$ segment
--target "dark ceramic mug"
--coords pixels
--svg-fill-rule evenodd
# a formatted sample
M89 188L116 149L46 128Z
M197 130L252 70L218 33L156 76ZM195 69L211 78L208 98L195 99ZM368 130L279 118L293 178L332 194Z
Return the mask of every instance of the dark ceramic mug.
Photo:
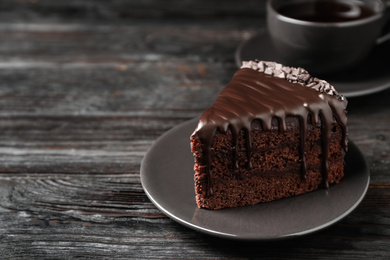
M383 28L387 21L389 1L373 0L333 0L333 2L346 4L352 6L347 8L345 15L354 15L355 8L355 4L369 9L372 13L367 17L356 17L348 21L316 21L305 20L283 14L282 10L290 7L295 4L318 3L332 0L268 0L267 5L267 23L268 29L276 49L282 58L281 62L285 63L286 65L303 67L314 73L323 74L332 73L351 68L366 58L374 46L383 42L390 38L390 34L381 37ZM294 12L303 9L298 6Z

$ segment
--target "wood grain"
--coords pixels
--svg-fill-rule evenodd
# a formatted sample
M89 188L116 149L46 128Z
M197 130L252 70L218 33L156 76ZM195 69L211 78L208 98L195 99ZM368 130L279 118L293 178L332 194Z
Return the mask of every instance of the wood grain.
M275 257L286 257L292 254L296 257L309 257L315 255L320 258L337 258L344 254L350 258L378 257L384 259L390 255L387 251L389 228L384 228L390 220L389 207L390 185L371 183L367 197L357 210L340 223L317 234L294 240L264 243L249 243L215 239L180 226L166 217L155 208L143 193L137 174L103 175L83 175L73 176L52 174L48 175L34 175L22 176L4 175L0 180L2 194L0 224L3 235L2 243L5 254L2 256L21 257L27 253L38 257L45 256L50 257L50 253L60 251L62 258L93 255L97 257L114 257L124 258L135 256L142 258L169 258L180 257L184 258L190 254L195 258L218 258L226 256L249 257L258 253ZM384 194L388 199L383 199Z
M156 139L169 129L198 115L212 103L220 91L230 80L235 70L234 52L241 41L265 27L265 1L246 1L239 4L235 1L177 1L73 0L65 1L43 0L2 0L0 6L0 259L208 259L255 259L390 259L390 90L349 100L348 111L349 137L361 150L371 169L371 183L366 197L357 209L337 224L314 234L296 239L270 242L239 242L215 238L181 226L161 213L148 199L140 184L139 169L144 155Z

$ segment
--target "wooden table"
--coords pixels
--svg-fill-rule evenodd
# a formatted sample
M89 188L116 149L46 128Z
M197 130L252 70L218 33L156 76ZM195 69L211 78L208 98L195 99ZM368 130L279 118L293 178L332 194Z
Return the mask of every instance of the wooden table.
M236 70L233 54L238 44L265 26L264 1L246 1L237 5L237 1L175 0L165 1L45 0L1 0L0 7L0 259L14 259L133 258L146 259L161 258L188 259L252 258L381 259L390 259L390 90L349 100L349 136L362 151L371 169L371 183L366 197L355 211L340 222L317 233L296 239L273 242L239 242L215 238L183 227L164 215L149 201L141 186L139 172L141 160L152 143L167 130L198 115L211 104Z

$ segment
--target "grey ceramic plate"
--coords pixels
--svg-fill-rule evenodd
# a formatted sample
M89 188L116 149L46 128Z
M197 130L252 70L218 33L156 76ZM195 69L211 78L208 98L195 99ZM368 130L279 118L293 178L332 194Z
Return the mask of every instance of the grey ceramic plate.
M355 69L352 70L339 72L338 74L317 76L326 80L330 83L335 86L339 93L344 95L347 97L355 97L375 93L386 89L390 87L390 67L389 63L390 57L390 42L386 42L376 48L367 59ZM268 33L265 30L242 42L242 43L237 49L235 55L235 59L237 66L241 66L242 61L260 59L258 60L274 61L284 63L283 58L279 56L272 43ZM310 68L306 68L310 73Z
M195 128L198 119L194 119L175 127L160 137L150 148L144 158L141 165L141 180L144 190L151 201L165 214L177 222L195 230L220 237L247 240L271 240L299 236L311 233L332 225L346 216L361 203L369 184L369 170L361 153L354 144L350 143L346 159L345 177L339 184L332 186L327 190L322 189L306 194L286 199L244 207L224 209L218 211L199 209L195 202L194 185L193 158L190 149L189 137Z

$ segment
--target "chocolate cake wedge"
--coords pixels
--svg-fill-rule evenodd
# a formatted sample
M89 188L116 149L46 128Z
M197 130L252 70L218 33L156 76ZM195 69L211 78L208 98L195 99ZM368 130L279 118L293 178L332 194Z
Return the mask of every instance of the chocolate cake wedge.
M347 150L347 134L346 99L335 90L328 82L313 77L304 69L285 66L274 62L258 61L248 61L243 64L217 98L214 104L203 113L195 130L190 138L194 161L196 202L200 208L213 209L250 205L289 197L328 187L339 182L344 175L344 157Z

